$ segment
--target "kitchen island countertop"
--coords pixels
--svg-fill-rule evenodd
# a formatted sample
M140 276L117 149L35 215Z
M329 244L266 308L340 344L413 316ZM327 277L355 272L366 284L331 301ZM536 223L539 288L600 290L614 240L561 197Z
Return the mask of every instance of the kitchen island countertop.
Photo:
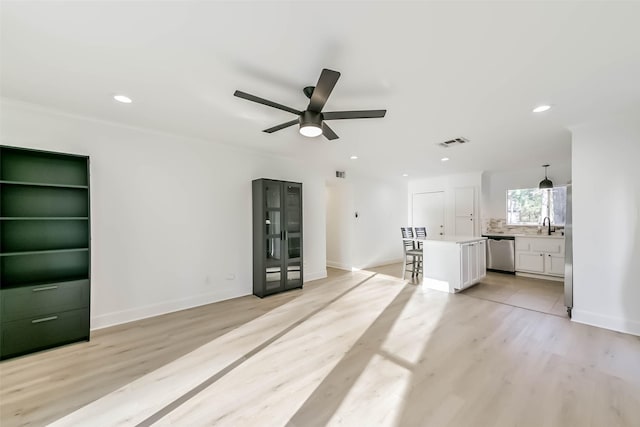
M441 242L445 242L461 244L470 242L474 242L487 239L486 237L476 236L445 236L431 237L427 236L427 238L423 239L413 239L417 241Z

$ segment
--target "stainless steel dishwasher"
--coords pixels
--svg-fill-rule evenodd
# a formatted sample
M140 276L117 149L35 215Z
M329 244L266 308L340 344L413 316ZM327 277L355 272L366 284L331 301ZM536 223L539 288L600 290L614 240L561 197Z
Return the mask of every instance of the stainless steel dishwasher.
M515 273L515 237L508 235L490 235L482 235L488 238L487 245L487 269L489 270Z

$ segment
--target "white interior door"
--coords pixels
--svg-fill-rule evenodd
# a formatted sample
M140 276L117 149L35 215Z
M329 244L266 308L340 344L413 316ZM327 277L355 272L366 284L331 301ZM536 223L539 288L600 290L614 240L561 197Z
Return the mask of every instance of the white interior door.
M456 188L454 192L455 202L454 201L455 219L455 234L458 236L471 236L475 235L474 201L475 196L473 187L467 187L465 188Z
M458 217L458 215L455 219L455 236L474 236L474 225L473 218L469 217Z
M445 211L445 202L444 191L439 192L419 193L414 193L412 203L413 207L412 216L412 223L413 227L422 226L426 227L427 236L434 237L444 235L445 231L444 225Z

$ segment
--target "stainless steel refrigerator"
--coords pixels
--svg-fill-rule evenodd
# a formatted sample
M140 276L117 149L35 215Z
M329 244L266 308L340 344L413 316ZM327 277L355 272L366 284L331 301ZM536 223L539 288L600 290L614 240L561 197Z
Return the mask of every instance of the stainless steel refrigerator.
M565 225L565 269L564 286L565 304L569 318L571 318L573 305L573 256L572 237L573 233L572 228L572 185L570 182L566 188L566 202Z

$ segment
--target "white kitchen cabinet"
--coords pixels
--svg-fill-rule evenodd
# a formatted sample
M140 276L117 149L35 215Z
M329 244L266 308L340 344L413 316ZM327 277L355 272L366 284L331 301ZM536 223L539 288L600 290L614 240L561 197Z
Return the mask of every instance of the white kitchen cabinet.
M565 259L564 254L560 255L551 254L547 254L545 261L545 271L549 274L560 276L564 277L565 271Z
M470 236L438 236L438 238L429 238L421 241L423 249L423 285L428 288L451 293L458 292L477 283L486 276L486 238Z
M473 242L460 244L460 251L461 263L460 286L456 289L463 289L476 283L486 276L486 241L484 240Z
M564 276L564 238L557 236L540 236L522 237L518 236L515 240L515 267L517 273L521 272L531 274L560 278Z
M459 284L455 287L458 289L462 289L470 285L471 281L472 274L471 270L472 258L472 248L471 244L460 244L460 279Z
M522 271L533 272L537 273L544 274L544 256L542 253L520 252L516 251L516 271Z

